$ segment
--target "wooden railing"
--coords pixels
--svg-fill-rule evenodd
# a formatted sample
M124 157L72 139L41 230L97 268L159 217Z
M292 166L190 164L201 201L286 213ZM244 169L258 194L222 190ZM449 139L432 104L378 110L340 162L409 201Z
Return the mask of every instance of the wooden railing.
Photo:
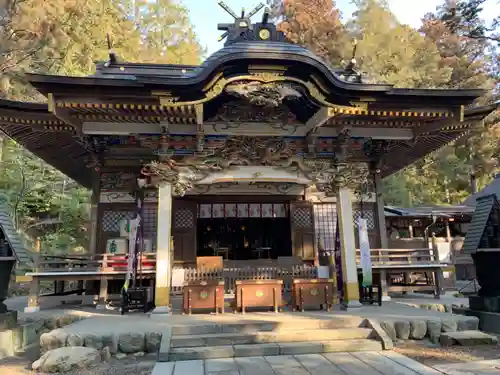
M371 249L371 257L372 265L394 267L411 265L415 267L429 265L438 265L440 264L438 251L436 249L426 248L420 249ZM356 258L359 265L360 260L360 250L358 249L356 253Z
M35 261L36 272L126 272L128 260L126 254L99 254L92 256L87 255L55 256L45 255L41 254ZM156 266L156 253L144 253L138 265L143 270L154 270Z

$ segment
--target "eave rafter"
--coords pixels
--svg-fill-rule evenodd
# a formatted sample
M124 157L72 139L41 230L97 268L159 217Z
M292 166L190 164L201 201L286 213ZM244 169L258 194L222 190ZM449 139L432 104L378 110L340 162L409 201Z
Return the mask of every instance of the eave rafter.
M71 116L70 112L65 108L59 107L56 105L56 101L53 94L49 93L47 96L48 100L48 108L49 112L53 114L57 118L66 124L70 125L74 128L76 133L81 133L82 135L83 124L80 120L76 118Z
M465 113L464 106L460 106L460 108L452 112L452 116L445 119L441 119L434 121L428 123L423 126L417 128L413 130L414 136L416 138L428 134L434 133L447 128L451 126L457 127L457 131L463 128L464 119ZM467 125L464 126L467 127Z
M74 137L77 143L81 145L89 155L88 166L95 167L99 167L102 165L101 158L98 154L93 146L88 143L83 132L83 122L79 119L72 116L68 109L59 107L56 105L56 101L53 94L49 93L47 96L48 100L48 109L55 117L74 128Z

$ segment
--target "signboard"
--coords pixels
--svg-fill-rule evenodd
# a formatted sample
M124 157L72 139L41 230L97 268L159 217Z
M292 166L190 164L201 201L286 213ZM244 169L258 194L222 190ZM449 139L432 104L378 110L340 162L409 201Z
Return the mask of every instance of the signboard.
M174 268L172 271L172 287L183 287L185 279L185 270L182 268Z
M360 249L360 263L362 271L363 277L363 281L362 283L364 287L368 287L372 285L372 267L370 250L368 234L366 220L362 218L359 218L358 221L359 239Z

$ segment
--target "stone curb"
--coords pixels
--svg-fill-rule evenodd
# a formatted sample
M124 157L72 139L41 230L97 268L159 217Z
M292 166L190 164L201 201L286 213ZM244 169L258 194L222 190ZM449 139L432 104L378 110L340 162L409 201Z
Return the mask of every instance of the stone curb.
M157 352L157 362L168 362L169 359L170 345L173 332L171 327L166 329L162 332L161 343L160 341L160 346Z
M387 337L388 340L393 340L400 339L407 336L408 331L404 335L397 330L407 327L410 323L410 339L414 339L418 340L426 337L435 342L439 342L439 338L442 333L449 332L472 330L479 330L479 319L475 317L456 317L449 315L451 316L442 318L434 317L423 319L418 319L414 318L408 319L397 319L379 320L375 322ZM411 330L411 324L416 321L417 321L426 326L425 334L419 335L419 337L412 337ZM377 329L374 326L373 328L378 335ZM373 322L373 319L368 319L368 321Z
M387 334L382 328L378 322L372 319L366 319L366 326L373 329L376 335L377 339L381 341L384 350L392 350L394 346L393 342Z

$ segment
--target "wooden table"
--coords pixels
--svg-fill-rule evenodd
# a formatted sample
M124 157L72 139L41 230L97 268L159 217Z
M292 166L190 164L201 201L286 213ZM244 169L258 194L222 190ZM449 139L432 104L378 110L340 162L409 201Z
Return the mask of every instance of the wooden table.
M282 292L283 280L237 280L235 283L236 288L235 304L233 307L233 312L240 311L244 314L247 307L267 307L271 308L277 313L282 305Z
M306 305L307 306L318 306L323 309L324 307L327 311L331 311L334 299L339 296L338 295L333 279L323 279L294 279L292 283L292 305L293 311L299 310L303 312Z
M184 284L183 293L183 314L187 314L191 315L193 309L209 309L216 312L216 314L224 312L224 281L201 281L199 282L192 282Z

